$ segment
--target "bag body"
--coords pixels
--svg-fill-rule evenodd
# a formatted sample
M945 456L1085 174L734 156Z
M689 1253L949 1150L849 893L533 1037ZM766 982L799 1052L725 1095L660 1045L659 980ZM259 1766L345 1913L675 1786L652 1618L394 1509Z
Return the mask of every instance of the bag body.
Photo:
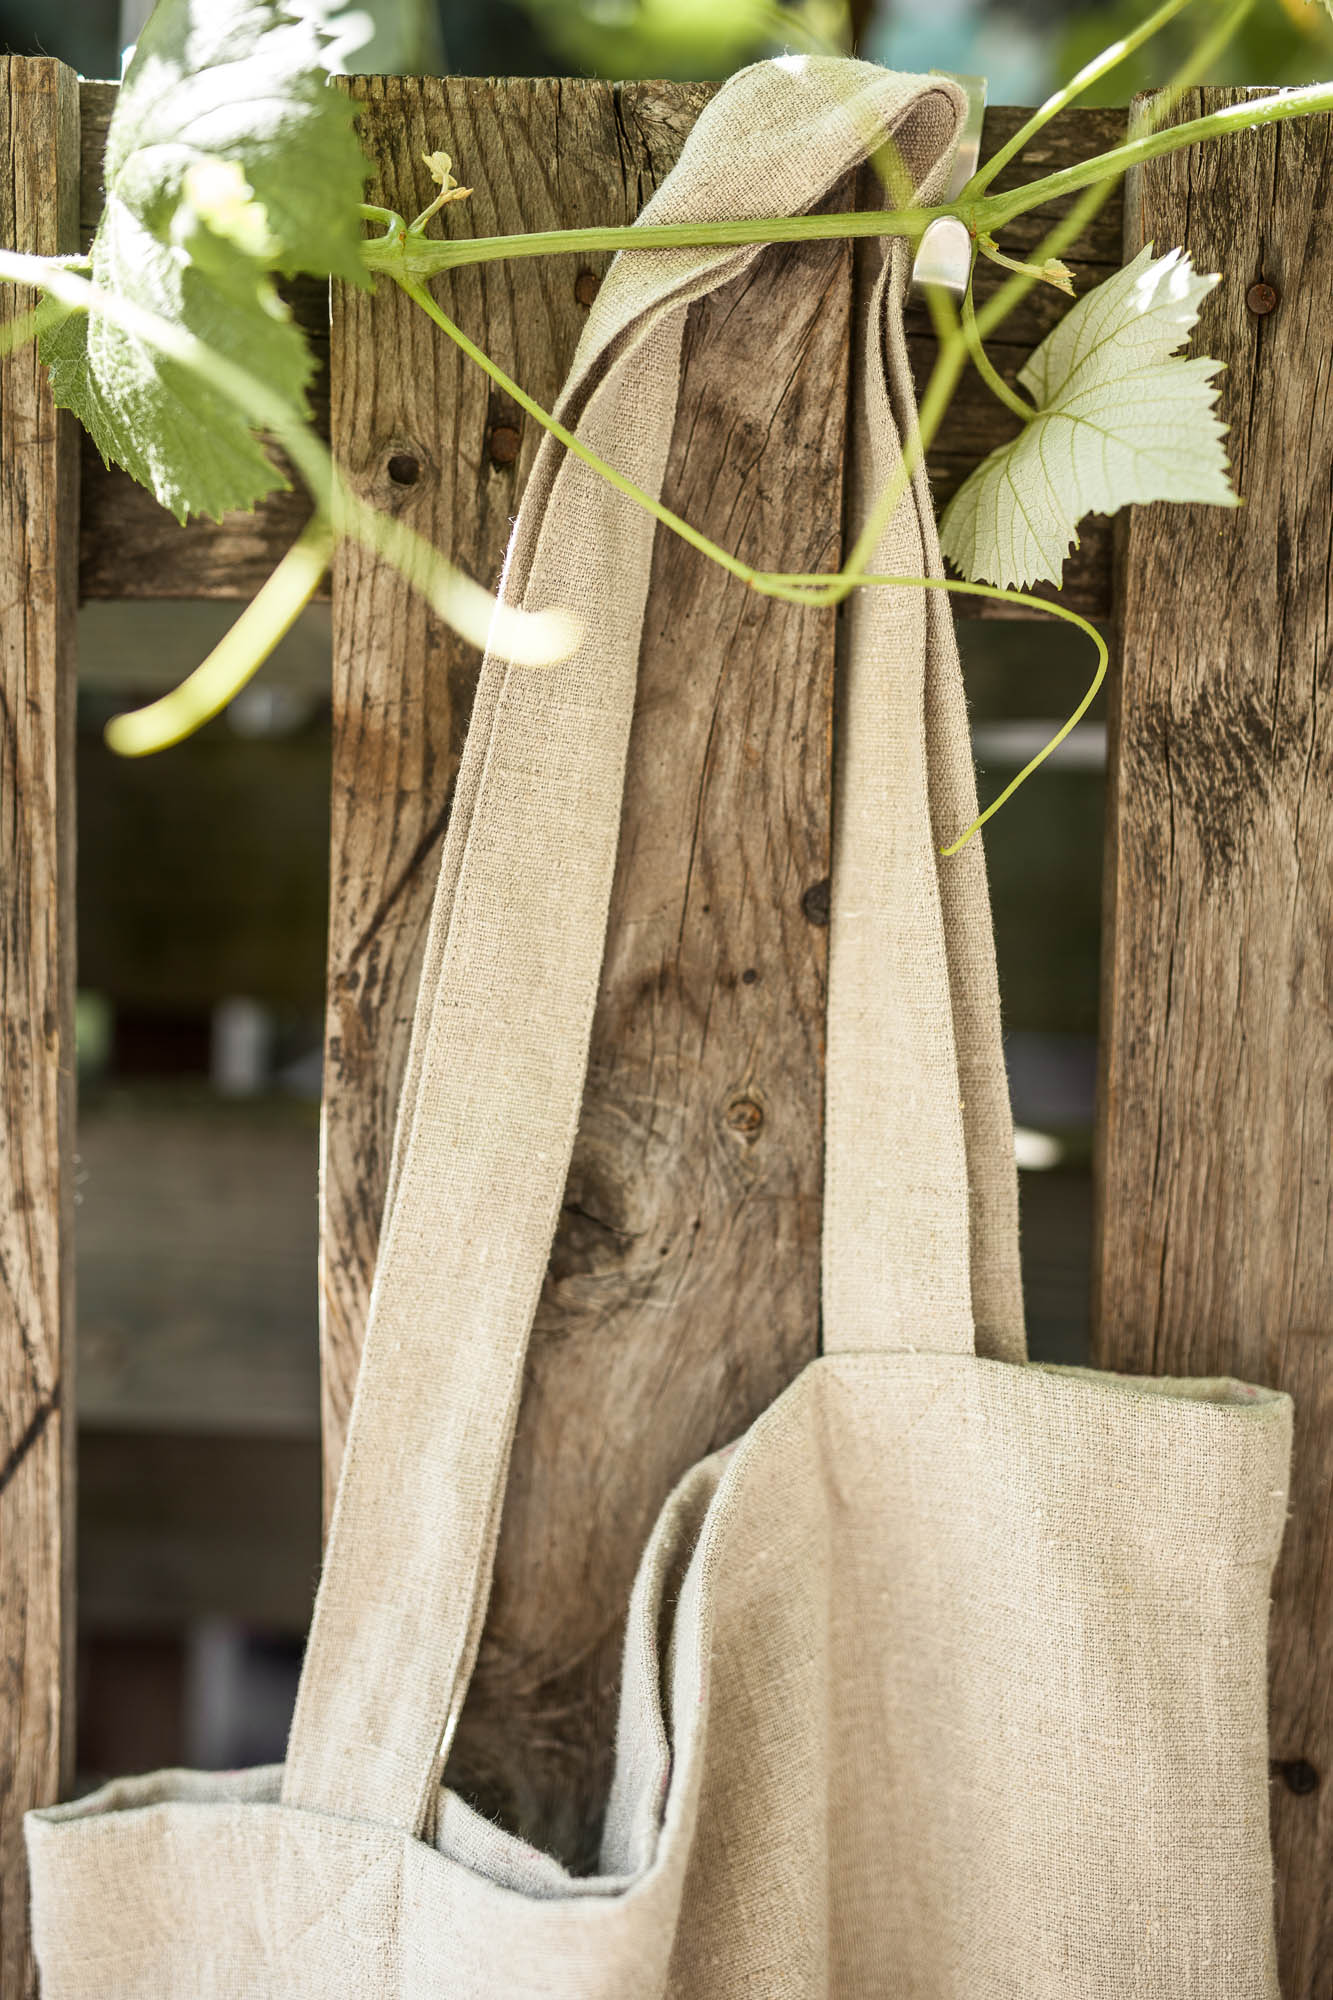
M1228 1381L1141 1380L1026 1364L1018 1279L1015 1175L981 844L942 864L937 848L974 810L966 710L944 594L871 585L854 597L840 729L830 945L822 1353L738 1443L692 1469L662 1510L629 1606L615 1771L598 1874L582 1878L476 1815L440 1778L481 1633L526 1346L573 1147L605 931L654 522L546 440L534 469L505 571L510 602L578 605L587 629L572 661L541 675L486 661L446 839L400 1111L374 1295L335 1512L285 1765L242 1774L157 1773L27 1817L34 1937L45 2000L361 1999L764 2000L1270 2000L1276 1992L1267 1796L1266 1641L1269 1581L1285 1517L1291 1405L1283 1395ZM925 204L939 195L963 105L951 83L804 57L742 71L711 102L643 221L700 219L807 209L889 134ZM653 495L666 468L687 305L745 268L755 247L622 254L598 293L560 410L588 444ZM883 258L857 412L860 511L896 469L913 411L900 315L909 259L901 240ZM918 474L885 527L873 570L899 578L939 573L929 494Z

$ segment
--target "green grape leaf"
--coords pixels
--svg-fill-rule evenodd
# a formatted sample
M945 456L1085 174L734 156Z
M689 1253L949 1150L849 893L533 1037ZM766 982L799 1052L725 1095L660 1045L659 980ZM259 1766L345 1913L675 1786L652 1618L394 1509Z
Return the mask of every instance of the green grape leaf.
M1222 441L1225 429L1215 412L1217 361L1176 355L1198 318L1199 303L1219 278L1195 273L1186 254L1176 249L1155 260L1149 244L1128 266L1078 300L1026 363L1018 378L1037 410L1016 438L987 455L943 511L940 533L944 552L967 579L1023 588L1036 580L1060 581L1064 560L1078 543L1077 524L1088 513L1111 514L1128 504L1164 499L1236 505Z
M354 132L354 105L327 80L328 33L306 0L161 0L139 39L120 92L106 143L106 203L90 253L95 284L172 322L261 379L303 416L312 362L301 334L273 288L269 273L335 276L363 282L358 211L366 169ZM235 404L102 317L79 314L45 334L41 348L57 403L76 412L106 460L123 466L179 517L249 508L285 481Z

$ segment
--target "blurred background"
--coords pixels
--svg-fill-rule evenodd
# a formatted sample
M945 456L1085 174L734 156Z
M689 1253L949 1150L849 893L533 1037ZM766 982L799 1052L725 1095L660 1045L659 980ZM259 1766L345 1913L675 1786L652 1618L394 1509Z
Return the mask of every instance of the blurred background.
M92 603L81 612L79 726L80 1187L78 1196L80 1780L172 1763L228 1767L281 1757L319 1556L316 1184L326 909L330 735L328 610L312 607L252 688L202 734L163 757L121 763L101 743L108 716L172 685L201 658L234 615L227 605ZM303 0L333 18L347 70L713 78L812 33L900 69L946 68L988 76L992 103L1032 104L1144 13L1142 1L996 0L801 0L379 0L354 8ZM998 821L988 842L1014 1107L1022 1131L1024 1258L1032 1352L1074 1361L1086 1356L1091 1220L1089 1153L1095 1068L1105 724L1096 710ZM1051 736L1083 685L1087 659L1052 624L959 623L984 799ZM59 56L89 77L114 77L150 8L145 0L0 0L0 48ZM1291 84L1333 72L1333 23L1308 0L1269 0L1210 81ZM1181 37L1115 74L1098 102L1117 102L1161 77L1187 47Z
M356 71L521 75L590 74L619 77L715 78L782 46L802 28L831 41L852 39L863 56L902 70L944 68L988 76L993 103L1035 104L1090 56L1146 17L1148 0L857 0L536 0L297 0L297 11L325 15L339 35L344 67ZM152 0L0 0L0 48L59 56L88 77L118 78L122 55L151 10ZM1295 84L1327 75L1333 32L1318 0L1270 0L1255 13L1210 81ZM1165 64L1188 48L1204 9L1195 11L1129 62L1088 102L1125 102L1132 91L1162 80Z

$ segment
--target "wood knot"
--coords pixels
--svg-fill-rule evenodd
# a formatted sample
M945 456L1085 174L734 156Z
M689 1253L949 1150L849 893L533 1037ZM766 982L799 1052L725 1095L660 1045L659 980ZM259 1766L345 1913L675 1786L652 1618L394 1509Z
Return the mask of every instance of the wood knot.
M725 1114L725 1121L729 1129L748 1140L755 1137L763 1124L764 1114L760 1105L752 1098L740 1095L728 1104Z
M417 483L421 474L421 464L419 458L411 452L399 450L392 453L388 459L386 469L389 480L397 486L410 487Z
M599 291L601 279L593 270L585 269L579 272L574 282L574 295L577 303L586 308L591 306Z

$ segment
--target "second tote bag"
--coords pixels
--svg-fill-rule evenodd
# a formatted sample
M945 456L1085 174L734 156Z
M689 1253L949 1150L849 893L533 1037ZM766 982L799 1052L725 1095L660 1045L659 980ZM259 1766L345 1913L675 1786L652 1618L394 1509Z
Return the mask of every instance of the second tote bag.
M550 673L486 664L448 830L404 1094L374 1297L334 1519L285 1766L239 1774L158 1773L28 1817L34 1929L44 2000L857 2000L1261 2000L1276 1993L1267 1812L1265 1643L1270 1575L1285 1515L1290 1410L1286 1398L1230 1381L1134 1380L1025 1362L1017 1272L1014 1168L980 843L942 864L936 850L974 811L967 723L948 611L939 592L868 588L855 601L843 704L831 926L822 1354L733 1448L693 1468L662 1511L629 1605L616 1767L599 1874L575 1879L442 1787L441 1768L484 1618L522 1367L574 1142L613 871L654 523L548 442L525 497L506 580L512 602L576 605L587 625L577 656ZM803 58L743 72L706 109L645 221L805 211L890 131L925 202L940 188L963 105L949 82ZM650 493L659 492L672 428L686 306L760 253L742 248L622 254L596 300L561 409L589 444ZM901 321L908 258L901 243L885 258L854 420L869 441L861 506L895 466L913 413ZM919 477L885 532L874 569L904 576L938 568L929 497Z

